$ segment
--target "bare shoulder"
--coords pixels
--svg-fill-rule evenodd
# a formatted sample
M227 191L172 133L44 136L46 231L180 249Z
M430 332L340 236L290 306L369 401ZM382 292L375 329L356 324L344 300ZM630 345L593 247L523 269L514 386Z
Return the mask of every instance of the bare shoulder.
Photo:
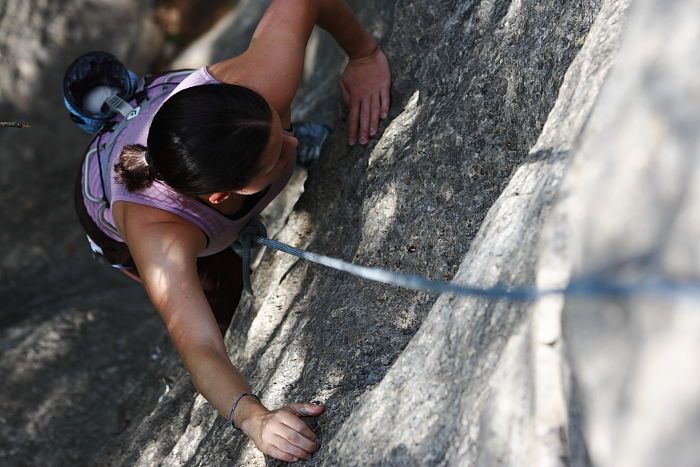
M313 3L306 0L280 0L272 2L258 24L247 50L240 55L208 66L207 69L214 78L223 82L247 86L264 96L280 115L287 113L299 86L303 71L306 45L315 23L316 8Z
M158 237L162 239L169 236L179 244L187 245L188 249L192 248L202 250L206 245L206 238L203 232L196 226L187 220L171 212L142 204L125 201L117 201L112 206L113 215L116 227L125 243L132 249L139 243L150 243L149 237Z
M256 58L259 55L249 52L230 59L207 66L207 70L210 75L220 82L241 85L249 88L262 95L279 114L282 123L286 128L291 124L291 103L299 80L284 81L284 77L269 71L267 67ZM271 80L274 75L278 78Z

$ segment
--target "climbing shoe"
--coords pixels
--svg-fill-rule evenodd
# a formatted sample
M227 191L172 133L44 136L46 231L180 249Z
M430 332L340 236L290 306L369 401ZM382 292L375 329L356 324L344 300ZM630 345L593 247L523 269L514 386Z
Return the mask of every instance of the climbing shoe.
M297 163L305 167L307 167L320 158L331 130L329 127L323 124L307 122L293 124L294 135L298 139L297 156Z

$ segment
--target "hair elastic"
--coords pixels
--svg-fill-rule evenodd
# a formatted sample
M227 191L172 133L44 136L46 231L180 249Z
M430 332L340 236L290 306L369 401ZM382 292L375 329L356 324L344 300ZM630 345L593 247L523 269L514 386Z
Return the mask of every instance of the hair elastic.
M151 157L147 150L144 150L144 159L146 163L149 167L153 168L153 162Z

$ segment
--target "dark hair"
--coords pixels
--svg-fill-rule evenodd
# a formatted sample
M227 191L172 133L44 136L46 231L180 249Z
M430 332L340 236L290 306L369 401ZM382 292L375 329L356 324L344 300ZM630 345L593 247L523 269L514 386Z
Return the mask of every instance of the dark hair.
M115 168L117 181L126 185L128 191L138 191L150 186L154 180L160 179L177 191L189 197L221 191L228 191L243 188L259 170L258 161L268 143L271 132L272 113L269 105L261 95L246 87L232 84L220 83L192 87L179 92L168 99L157 112L150 126L146 149L141 145L128 145L124 147Z

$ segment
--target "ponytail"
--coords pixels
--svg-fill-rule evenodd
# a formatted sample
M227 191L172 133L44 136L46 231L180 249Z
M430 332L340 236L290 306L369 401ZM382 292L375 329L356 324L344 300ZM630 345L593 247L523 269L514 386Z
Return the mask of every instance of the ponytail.
M133 192L140 191L150 186L154 180L158 178L157 172L153 166L145 146L138 144L133 145L125 145L119 157L119 162L114 166L116 175L115 179L118 183L125 184L128 191Z

